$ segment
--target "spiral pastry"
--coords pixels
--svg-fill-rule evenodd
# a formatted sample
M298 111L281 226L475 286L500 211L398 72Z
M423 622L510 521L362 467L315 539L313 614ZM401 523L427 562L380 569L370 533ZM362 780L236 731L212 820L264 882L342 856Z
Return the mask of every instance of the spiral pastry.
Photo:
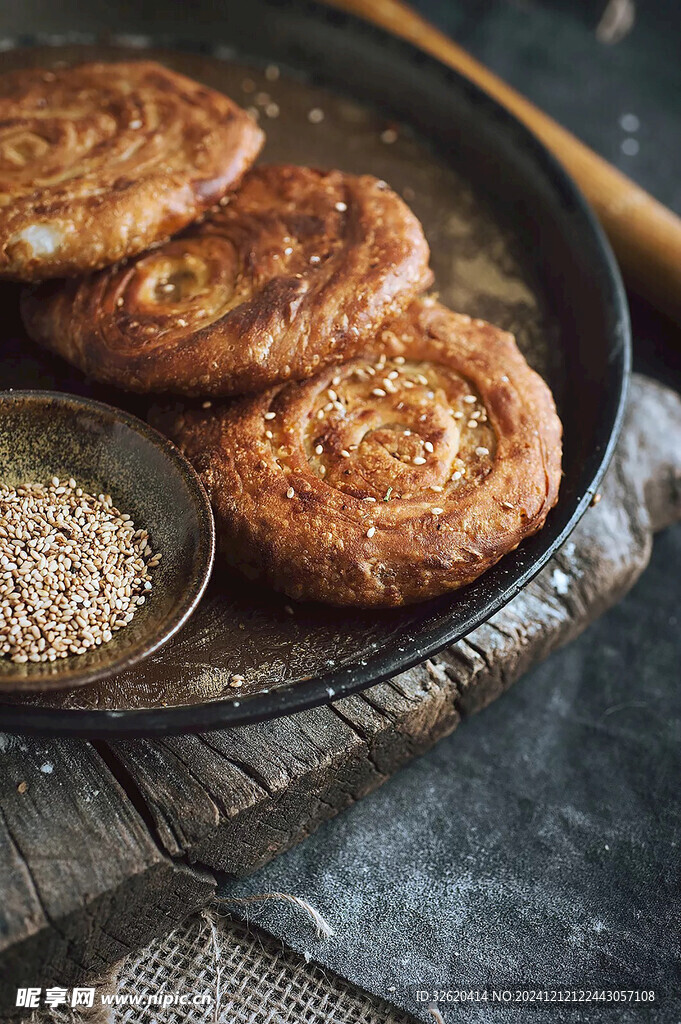
M249 116L227 97L152 62L92 64L55 70L27 69L0 75L0 276L30 281L85 272L140 252L180 230L220 199L240 178L260 150L264 136Z
M23 308L29 334L95 378L131 390L203 396L247 394L284 380L306 378L326 364L338 362L365 348L366 338L388 315L398 312L430 281L429 250L418 220L395 193L376 178L287 166L256 167L244 179L241 188L203 221L177 238L119 268L110 268L80 281L47 283L26 296Z
M549 388L524 360L512 336L484 322L458 315L428 299L417 301L378 335L379 355L356 358L337 368L327 368L303 383L289 383L227 407L181 412L166 427L196 466L212 498L224 552L233 565L297 599L314 599L338 605L395 606L421 601L469 583L541 526L557 499L561 470L561 427Z

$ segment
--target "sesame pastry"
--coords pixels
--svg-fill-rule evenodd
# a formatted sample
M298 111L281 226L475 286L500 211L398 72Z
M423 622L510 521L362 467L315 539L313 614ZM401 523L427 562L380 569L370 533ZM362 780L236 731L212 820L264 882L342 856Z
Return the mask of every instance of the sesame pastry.
M77 281L43 285L24 298L24 320L30 335L98 380L139 392L167 392L192 396L224 396L251 393L282 381L308 377L324 366L344 360L362 349L366 336L388 316L400 311L430 280L428 247L418 220L396 194L376 178L287 166L257 167L244 178L241 188L211 215L175 239L125 265Z
M166 429L194 463L213 501L223 552L232 565L292 597L360 607L400 606L434 597L468 584L540 528L557 500L561 470L561 427L548 386L527 364L511 335L487 323L449 311L431 299L420 299L376 334L371 353L322 370L306 382L286 384L232 404L176 413Z
M248 114L225 96L151 61L123 63L98 63L54 69L30 68L0 75L0 276L26 281L77 274L104 266L154 246L190 223L216 203L241 178L261 148L265 136Z

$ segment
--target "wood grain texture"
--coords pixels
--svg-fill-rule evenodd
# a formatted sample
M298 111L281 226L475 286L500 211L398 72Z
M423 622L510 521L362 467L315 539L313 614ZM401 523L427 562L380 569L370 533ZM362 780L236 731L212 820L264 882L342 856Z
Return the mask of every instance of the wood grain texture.
M213 871L243 876L277 855L386 780L404 764L504 692L529 667L572 638L628 590L648 563L653 533L681 517L681 396L638 376L619 446L602 488L602 500L588 512L570 540L530 586L486 624L430 662L350 698L282 720L197 736L105 743L0 737L0 976L6 980L5 997L19 984L66 983L103 968L212 897Z
M146 824L94 748L82 741L32 740L0 735L0 894L0 1006L13 1001L17 987L59 981L69 985L89 971L103 969L184 917L190 908L205 904L212 892L213 880L172 861L156 844Z
M326 0L334 5L365 18L408 40L468 77L525 123L555 155L574 178L595 210L610 240L627 282L657 308L677 319L681 316L681 218L606 161L470 55L401 0Z

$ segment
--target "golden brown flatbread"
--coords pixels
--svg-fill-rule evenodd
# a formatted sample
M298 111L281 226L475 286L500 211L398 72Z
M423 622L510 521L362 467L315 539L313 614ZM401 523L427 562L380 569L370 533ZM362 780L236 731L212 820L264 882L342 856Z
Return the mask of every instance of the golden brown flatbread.
M130 390L204 396L236 395L254 392L283 380L306 378L326 364L340 362L363 348L365 338L389 315L399 311L430 282L429 250L418 219L395 193L375 178L289 166L267 166L253 169L227 204L167 244L119 268L111 268L80 281L49 283L35 290L24 302L24 320L30 335L95 378Z
M53 70L35 68L10 72L0 76L0 276L27 281L83 273L140 252L177 232L217 202L240 178L258 154L265 137L248 114L226 97L152 61L124 63L98 63Z
M561 427L548 386L526 363L512 336L485 322L451 312L431 299L419 300L381 331L373 347L382 354L356 358L339 367L327 368L303 383L289 383L233 405L180 413L165 427L196 466L213 502L222 549L232 565L297 599L313 599L339 605L398 606L431 598L470 583L541 526L557 499L561 472Z

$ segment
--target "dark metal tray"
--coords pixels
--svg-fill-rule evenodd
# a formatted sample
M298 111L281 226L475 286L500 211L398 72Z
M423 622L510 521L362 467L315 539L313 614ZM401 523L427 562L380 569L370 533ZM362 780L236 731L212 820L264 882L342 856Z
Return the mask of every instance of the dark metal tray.
M163 651L128 673L82 689L10 699L0 704L1 729L90 735L153 734L208 729L281 715L351 693L400 672L468 633L513 597L560 546L588 506L612 452L624 402L630 359L629 317L618 271L597 223L573 183L527 130L466 80L413 47L353 17L310 3L255 0L223 14L209 2L136 11L133 4L120 6L113 18L110 6L66 0L58 5L8 3L0 14L1 69L33 63L152 54L172 66L221 89L248 107L258 99L268 140L262 159L329 166L381 176L401 192L422 220L432 249L436 286L445 304L513 329L526 356L552 385L565 431L564 477L560 500L543 529L475 583L452 596L403 610L378 613L356 612L313 605L295 605L217 566L206 597L190 623ZM28 343L18 320L16 289L4 285L0 369L2 387L46 387L89 394L145 415L145 402L96 385ZM266 93L278 108L265 115L259 93ZM228 689L234 672L246 677L242 690Z

